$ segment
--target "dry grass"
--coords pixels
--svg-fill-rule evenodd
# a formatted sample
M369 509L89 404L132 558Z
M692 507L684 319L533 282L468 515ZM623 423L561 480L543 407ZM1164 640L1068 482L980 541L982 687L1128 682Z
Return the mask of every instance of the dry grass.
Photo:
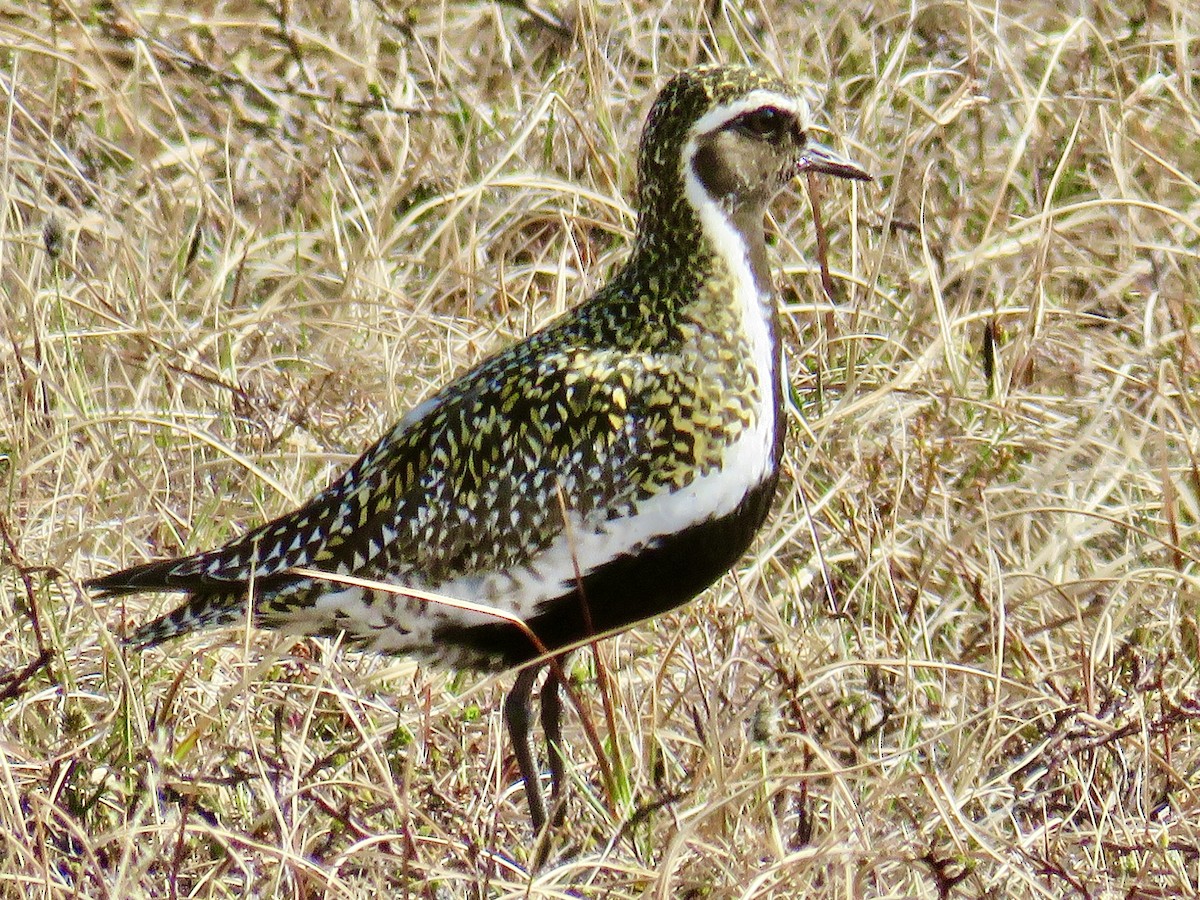
M421 897L1172 896L1200 891L1197 568L1200 341L1200 14L1194 4L1027 4L855 5L590 3L571 10L566 37L514 6L234 3L70 6L13 0L0 20L3 95L0 392L0 560L0 886L7 897ZM474 680L270 635L207 635L138 657L119 648L118 636L169 602L155 596L97 606L79 590L82 577L148 558L206 548L304 498L432 387L583 298L619 260L631 227L632 148L653 91L677 67L708 58L752 61L810 81L829 135L881 175L876 187L823 186L838 302L820 300L810 208L799 191L773 207L797 415L780 503L752 558L690 608L604 645L617 677L618 787L608 797L578 723L571 719L573 806L548 865L533 876L526 810L498 713L506 678ZM606 735L589 661L574 669L586 707ZM994 375L985 374L985 334L994 338Z

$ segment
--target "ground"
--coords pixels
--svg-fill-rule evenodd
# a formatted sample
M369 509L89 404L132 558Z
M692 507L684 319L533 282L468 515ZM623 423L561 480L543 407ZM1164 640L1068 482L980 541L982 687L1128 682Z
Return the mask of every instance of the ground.
M1180 896L1200 891L1197 558L1200 352L1200 9L1189 3L702 4L338 3L69 4L12 0L1 15L0 225L0 895L8 897L907 897ZM655 90L679 67L705 60L748 61L806 85L818 135L873 170L875 184L819 183L832 293L823 290L809 185L799 182L775 202L768 227L782 300L793 406L784 481L768 526L737 570L687 608L578 655L571 669L570 810L541 870L499 708L511 676L460 675L352 652L329 642L233 629L134 654L120 640L173 598L89 599L81 580L120 566L214 546L305 499L435 386L586 297L622 259L634 222L633 148Z

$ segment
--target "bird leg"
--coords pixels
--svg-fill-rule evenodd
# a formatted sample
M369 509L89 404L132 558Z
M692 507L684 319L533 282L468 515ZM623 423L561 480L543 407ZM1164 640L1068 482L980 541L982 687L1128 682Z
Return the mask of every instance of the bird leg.
M534 831L541 832L548 820L547 808L541 787L539 770L536 763L531 732L532 708L532 690L540 668L533 666L520 671L505 701L505 719L524 786ZM561 801L565 767L561 728L562 701L558 674L553 669L547 675L539 696L541 725L547 742L551 783L551 810L553 814L552 824L557 827L563 823L565 809ZM557 658L555 669L561 671L561 665L566 659L565 655Z
M565 760L561 735L561 724L562 704L559 675L566 660L566 655L557 658L547 675L540 694L541 722L548 749L550 771L552 780L551 799L552 824L557 827L562 825L565 814L565 806L562 802L561 792L565 773Z
M534 832L541 833L547 821L545 801L541 790L538 770L535 762L531 732L531 702L532 690L539 671L539 666L531 666L520 671L504 703L505 719L524 786ZM545 706L543 705L543 724L546 720ZM557 796L557 778L554 787ZM543 690L543 704L546 694ZM557 731L557 715L555 726Z

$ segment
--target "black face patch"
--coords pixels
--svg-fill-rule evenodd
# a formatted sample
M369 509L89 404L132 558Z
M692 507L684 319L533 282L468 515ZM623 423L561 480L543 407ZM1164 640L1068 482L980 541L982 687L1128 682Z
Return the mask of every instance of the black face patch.
M778 174L784 166L784 156L776 145L756 138L748 138L740 131L726 127L699 138L692 161L693 170L708 194L731 210L743 206L763 206L778 186Z
M745 183L745 178L741 177L732 163L728 147L722 147L720 138L715 135L699 142L693 162L696 175L710 196L720 198L736 193Z
M773 288L763 239L762 220L766 205L780 184L789 154L771 143L749 137L725 127L699 138L691 163L694 174L706 193L722 208L734 227L746 239L750 265L760 292L769 293Z

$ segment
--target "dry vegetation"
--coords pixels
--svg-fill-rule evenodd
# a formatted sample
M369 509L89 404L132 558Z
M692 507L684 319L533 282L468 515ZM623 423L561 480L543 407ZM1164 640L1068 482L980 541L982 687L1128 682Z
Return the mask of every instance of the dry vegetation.
M1200 891L1200 624L1197 620L1200 338L1200 13L1193 2L872 4L549 4L563 28L519 4L191 3L69 5L13 0L1 12L0 370L0 895L7 897L471 897L1172 896ZM752 61L812 84L818 123L880 176L875 186L822 185L836 297L826 302L815 272L813 214L801 189L776 202L772 224L796 407L782 498L752 557L691 607L603 645L617 684L610 735L586 653L571 672L618 773L610 790L572 716L572 807L545 868L531 875L532 835L498 707L508 677L477 679L260 633L212 633L136 656L118 638L171 601L160 596L96 605L80 589L81 578L129 563L208 547L304 498L432 387L583 298L619 261L632 225L632 150L652 93L678 66L711 59Z

